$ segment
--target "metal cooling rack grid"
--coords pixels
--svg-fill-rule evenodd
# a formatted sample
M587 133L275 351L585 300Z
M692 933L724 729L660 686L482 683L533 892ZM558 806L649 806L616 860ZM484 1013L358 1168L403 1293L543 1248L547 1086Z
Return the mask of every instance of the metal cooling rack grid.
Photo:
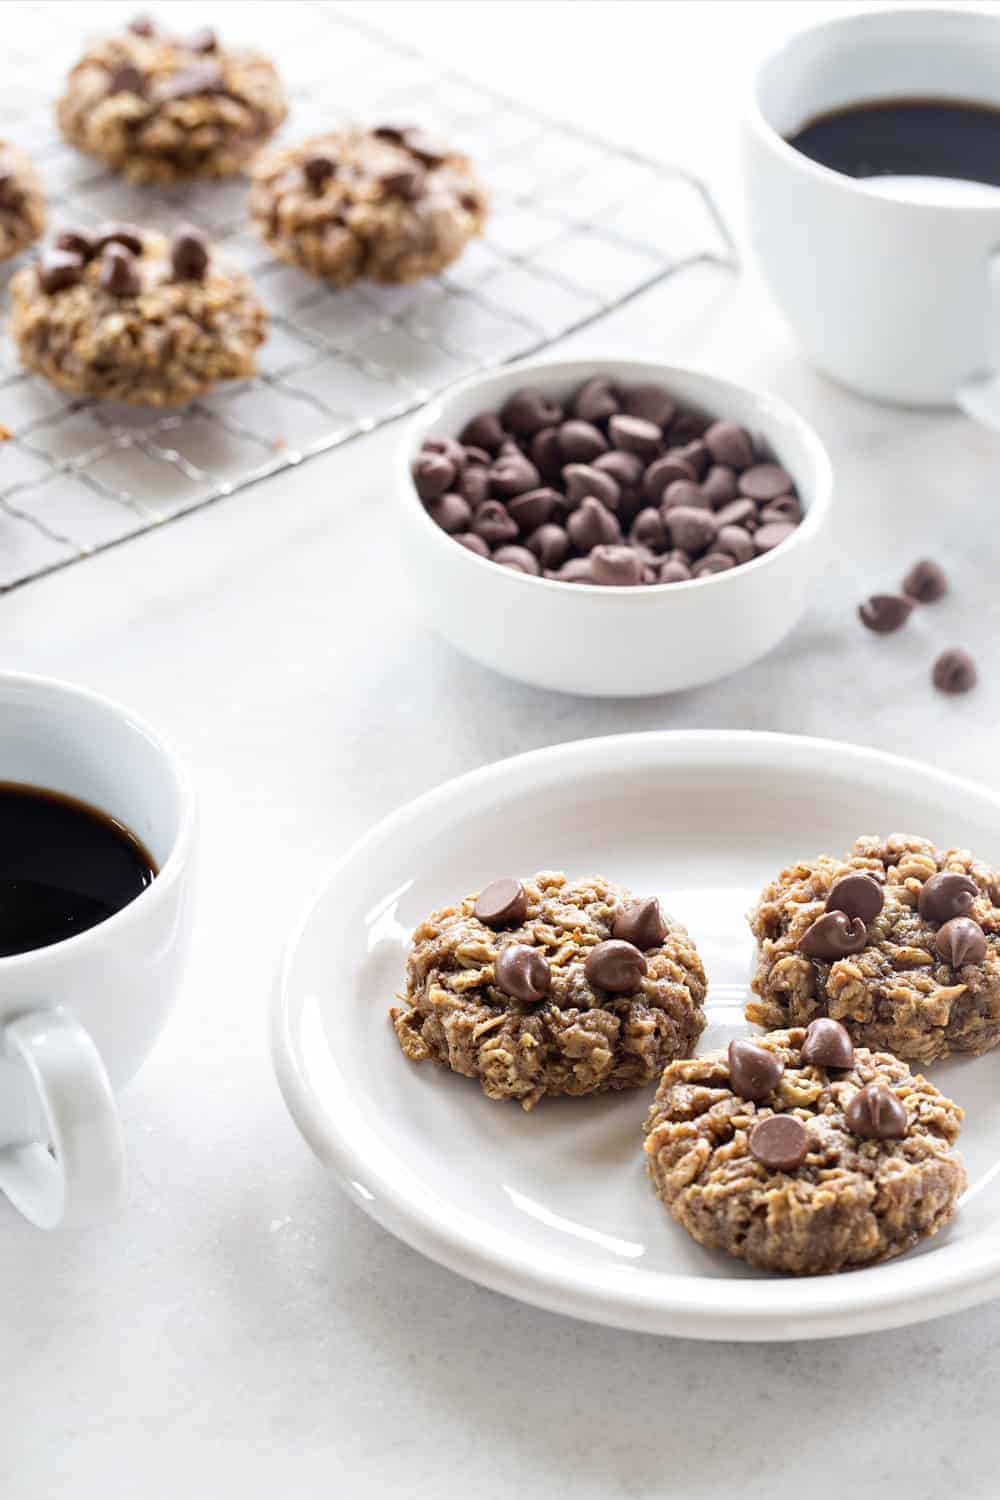
M240 6L241 34L275 56L290 94L289 138L302 137L341 119L411 118L453 139L473 157L493 197L488 233L442 276L404 287L359 286L337 293L271 258L247 224L245 183L226 181L173 190L130 188L63 144L52 124L52 98L84 40L73 5L52 1L20 8L8 69L16 82L0 99L0 134L30 148L44 179L53 225L126 219L167 229L192 218L252 273L273 317L257 378L221 390L177 413L74 400L20 370L10 341L0 339L0 418L15 434L0 454L0 589L9 589L209 503L412 411L450 383L477 371L536 351L602 316L696 261L734 265L732 243L703 187L688 176L555 124L449 72L325 5L287 0L280 6ZM124 26L136 5L87 6L87 30ZM0 269L4 287L17 262Z

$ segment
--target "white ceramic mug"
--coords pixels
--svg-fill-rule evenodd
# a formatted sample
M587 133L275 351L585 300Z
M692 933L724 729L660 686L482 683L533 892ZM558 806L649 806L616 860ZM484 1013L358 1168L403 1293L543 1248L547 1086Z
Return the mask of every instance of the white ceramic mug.
M991 287L1000 235L1000 189L971 184L881 183L878 178L854 179L820 166L788 145L786 138L818 114L860 102L905 97L945 97L1000 106L1000 17L952 8L863 13L829 21L795 35L757 68L745 131L745 176L751 245L770 289L810 358L820 369L867 397L914 405L970 404L959 393L993 374L998 340Z
M135 900L92 929L50 946L0 959L0 1188L28 1219L43 1228L91 1223L109 1215L123 1186L123 1148L113 1090L131 1078L155 1041L174 996L189 937L191 869L195 828L194 798L183 769L157 737L128 711L91 692L41 677L2 673L0 681L0 779L69 794L118 819L137 835L153 856L159 873Z

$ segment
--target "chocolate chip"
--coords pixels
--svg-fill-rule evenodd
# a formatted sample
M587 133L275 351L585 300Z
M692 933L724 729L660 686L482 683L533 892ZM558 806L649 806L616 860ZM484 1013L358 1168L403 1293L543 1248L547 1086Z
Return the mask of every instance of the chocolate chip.
M514 877L501 877L490 883L478 896L475 903L475 915L485 925L495 929L516 925L522 922L527 912L527 895L521 882Z
M567 497L571 504L576 505L589 496L599 499L608 509L617 510L621 492L619 484L611 475L590 465L580 464L567 464L563 471L563 476Z
M826 962L834 962L843 957L862 951L867 944L867 931L865 923L856 917L852 918L842 911L829 911L819 918L811 925L799 940L797 947L806 956Z
M667 535L660 511L650 508L639 513L631 529L630 538L633 545L644 546L660 552L667 544Z
M403 143L407 135L415 127L408 125L403 125L391 123L384 123L374 126L372 133L375 138L399 144Z
M940 871L932 876L924 883L918 898L918 912L923 919L938 924L945 923L955 917L967 915L971 910L978 892L976 882L966 874L950 871Z
M936 602L948 592L948 579L943 569L935 560L923 559L913 565L902 581L902 592L922 605Z
M92 240L94 255L100 252L107 246L113 244L122 245L134 255L142 254L143 246L142 231L133 225L108 223L100 226Z
M124 297L137 295L141 289L141 279L133 256L127 249L115 244L107 246L102 255L99 278L100 287L114 297Z
M500 417L505 428L520 437L530 438L542 429L560 423L563 414L560 407L547 399L541 391L535 388L527 387L514 391L501 410Z
M745 469L754 463L754 452L751 438L745 429L732 422L720 421L714 423L707 428L703 436L704 443L715 463L726 466L730 469Z
M839 911L851 918L858 918L867 925L874 921L884 907L884 893L881 885L870 875L860 872L843 875L834 882L826 898L825 911Z
M89 260L94 253L94 247L88 237L81 232L72 230L64 230L57 235L53 243L55 248L60 250L69 251L77 255L84 261Z
M953 968L958 969L965 965L981 963L987 955L987 944L983 929L973 920L966 916L958 916L947 921L939 930L935 939L935 948L939 957Z
M475 508L489 498L489 477L486 469L478 466L470 466L465 469L460 477L458 485L459 491L467 501Z
M650 464L643 475L642 484L642 493L645 498L655 503L659 502L670 484L679 480L685 480L694 483L697 477L693 467L674 453L670 452Z
M412 475L418 496L425 501L434 499L452 488L456 477L456 465L444 454L421 451L413 466Z
M712 575L733 569L736 565L736 561L729 553L713 552L707 554L696 563L692 570L692 575L696 578Z
M791 478L778 464L762 463L746 469L739 475L738 484L741 493L757 501L769 501L790 492L795 487Z
M490 412L481 412L470 419L460 431L459 440L464 444L480 448L494 455L498 452L505 435L497 414Z
M458 542L468 550L481 557L489 557L490 553L489 547L482 537L470 532L456 534L453 539Z
M540 475L534 465L520 451L507 454L501 454L494 462L489 471L490 486L493 493L504 498L509 498L540 488Z
M854 1065L854 1050L850 1035L844 1026L832 1018L820 1017L810 1023L800 1051L800 1059L803 1064L825 1068L848 1069Z
M23 191L15 171L0 170L0 209L15 210L19 208L23 199Z
M978 682L978 673L974 660L968 652L960 648L952 648L942 653L935 661L932 670L932 683L939 691L951 695L961 694L971 690Z
M194 226L183 226L175 232L171 244L171 262L174 278L181 281L199 281L203 280L209 264L210 254L208 243L203 235Z
M761 510L761 519L762 523L779 522L785 522L796 525L801 521L803 512L800 501L794 495L786 495L764 504Z
M612 477L623 492L637 487L643 478L644 468L643 460L638 455L624 452L620 450L610 450L594 459L591 467Z
M720 527L727 525L732 525L747 528L756 523L758 513L756 503L746 498L739 498L725 505L716 512L716 519Z
M546 523L540 527L527 538L526 545L538 558L543 569L550 570L560 567L569 555L570 543L568 535L562 527L553 523Z
M147 38L154 36L157 29L153 18L146 14L139 14L128 23L128 31L135 35Z
M657 453L662 445L662 433L656 424L641 417L616 414L609 419L608 432L612 443L616 449L641 455L652 455Z
M742 527L731 525L720 526L713 545L721 552L729 555L738 563L744 563L754 558L755 550L752 535Z
M798 1117L788 1114L776 1114L756 1122L749 1133L748 1143L751 1154L768 1170L790 1172L798 1168L805 1159L809 1148L809 1138L807 1129Z
M667 390L657 385L645 384L624 389L620 409L629 416L642 419L662 429L668 426L676 412L676 402Z
M447 492L426 503L427 514L441 529L450 534L464 532L470 524L472 517L472 510L466 499L459 494L452 492Z
M410 127L405 131L402 143L406 149L427 167L432 169L444 164L448 158L448 148L425 132L414 127Z
M737 500L738 491L735 471L728 467L716 464L709 469L701 481L702 491L714 509L718 509Z
M661 509L665 512L678 506L682 506L706 511L711 510L711 503L698 484L687 479L678 479L669 483L663 493L661 504Z
M551 972L546 956L536 948L525 944L510 944L501 949L495 964L495 981L498 989L510 997L527 1004L537 1003L549 993L551 982Z
M562 423L557 429L559 446L564 462L569 463L589 463L607 450L608 443L601 431L591 423L577 419L572 419Z
M336 173L336 162L328 155L319 153L310 156L303 162L302 167L303 174L309 186L316 192L321 191L325 185Z
M760 554L773 550L793 534L795 527L789 523L779 522L769 522L762 525L754 533L755 550Z
M524 493L512 499L508 505L508 512L523 533L533 532L549 520L559 504L561 498L557 491L550 488L539 488Z
M642 952L631 943L617 939L611 939L600 943L590 951L585 962L586 977L592 986L617 994L634 993L648 970L647 962Z
M386 193L407 201L415 201L423 194L425 183L425 174L417 167L404 167L379 174L378 180Z
M707 470L709 462L709 453L703 442L697 439L680 447L676 450L679 456L694 469L696 477L700 478Z
M212 52L218 49L218 42L216 34L211 28L203 27L198 29L189 36L186 43L187 49L200 55Z
M563 582L580 584L584 583L588 584L592 583L590 563L589 556L580 558L571 558L553 575Z
M42 254L37 270L38 283L43 292L50 294L75 286L80 282L84 263L80 255L72 251L51 247Z
M888 634L900 628L908 618L913 608L912 601L903 595L885 594L875 594L858 606L858 615L861 622L867 629L875 633Z
M615 516L597 499L589 496L568 518L566 528L571 541L578 551L587 552L599 545L620 543L622 539L621 528Z
M160 83L158 93L165 102L204 95L225 94L227 91L222 70L216 62L206 60L191 63L179 69Z
M535 434L530 441L528 450L532 461L543 478L550 484L557 485L561 482L563 459L557 428L548 426Z
M603 544L592 549L590 557L592 579L595 584L605 586L633 586L643 582L644 570L641 558L635 550L625 545Z
M713 543L717 533L717 524L714 515L710 512L686 506L679 506L662 513L665 526L673 546L678 547L689 553L700 553Z
M681 582L689 580L692 576L689 567L677 559L667 558L660 564L659 573L659 582L664 584Z
M487 465L490 461L490 456L484 452L479 453L477 460L475 448L469 453L458 440L448 435L432 435L424 440L421 445L421 452L441 453L452 461L458 471L462 470L467 462L478 461Z
M907 1116L904 1106L894 1093L882 1085L872 1082L855 1092L844 1112L845 1124L852 1133L862 1138L883 1140L904 1138L907 1130Z
M493 547L515 540L520 532L516 523L509 515L503 504L495 500L488 500L476 509L471 529Z
M607 377L595 376L578 389L571 401L570 408L574 416L588 423L594 424L605 420L620 410L620 403L612 382Z
M108 96L123 93L129 93L140 97L144 96L147 86L147 77L138 67L129 62L125 62L113 69L109 74L108 87Z
M731 1088L744 1100L758 1102L767 1097L776 1087L784 1072L784 1062L773 1052L747 1039L739 1039L729 1042L728 1057Z
M614 921L612 929L613 937L631 944L642 952L661 945L668 931L658 900L654 897L631 902L622 907Z
M509 545L498 548L493 554L493 562L527 575L538 576L541 571L538 559L527 547L519 545Z

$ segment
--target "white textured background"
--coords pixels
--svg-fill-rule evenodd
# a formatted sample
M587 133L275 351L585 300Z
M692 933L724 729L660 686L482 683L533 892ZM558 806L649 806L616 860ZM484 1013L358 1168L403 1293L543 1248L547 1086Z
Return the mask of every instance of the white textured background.
M502 755L561 740L642 728L744 726L834 735L921 757L996 784L999 694L996 511L1000 441L951 416L879 410L835 389L804 367L757 290L707 271L576 344L582 353L627 347L700 362L783 392L815 420L837 466L837 557L801 632L742 678L670 699L594 704L533 692L484 673L426 635L400 594L384 474L392 430L0 601L2 664L70 677L128 701L174 741L195 772L203 808L203 856L196 949L181 1002L162 1042L123 1100L132 1176L127 1211L116 1226L78 1239L42 1238L0 1209L0 1492L6 1500L208 1500L450 1494L613 1500L617 1497L907 1495L914 1500L995 1495L1000 1436L989 1418L1000 1359L1000 1305L855 1341L764 1347L676 1343L579 1325L478 1290L394 1242L338 1194L285 1117L266 1057L265 1008L281 941L324 865L375 819L436 782ZM373 4L359 8L372 20L552 111L705 172L735 212L734 126L748 61L782 31L836 5L740 4ZM855 601L934 548L947 558L956 586L951 599L884 642L865 636L852 620ZM936 648L965 641L984 666L981 690L955 703L933 696L926 678ZM175 4L173 23L250 31L261 6ZM66 25L98 24L100 6L67 5Z

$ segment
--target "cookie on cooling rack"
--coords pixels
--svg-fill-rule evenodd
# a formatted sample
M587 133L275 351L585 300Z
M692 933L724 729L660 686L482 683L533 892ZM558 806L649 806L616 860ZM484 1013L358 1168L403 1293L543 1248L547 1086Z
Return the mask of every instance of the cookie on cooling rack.
M0 141L0 260L6 260L17 254L35 241L45 230L45 204L40 182L34 167L26 153L11 143Z
M254 163L250 211L266 244L277 257L341 288L363 278L382 283L404 283L434 274L456 259L472 237L481 233L487 214L487 196L465 157L415 127L384 124L371 129L341 128L310 138L299 145L265 152Z
M69 142L136 184L163 184L192 178L217 177L237 172L286 117L287 107L282 86L271 60L257 52L223 48L214 32L205 27L187 36L172 36L147 17L137 17L124 34L101 39L91 45L71 71L56 110L59 127Z
M129 225L110 225L92 233L62 231L34 265L20 269L11 281L11 332L24 364L71 394L165 407L179 406L226 380L246 378L255 372L255 351L266 335L267 314L248 276L217 253L197 230L183 227L170 238Z

